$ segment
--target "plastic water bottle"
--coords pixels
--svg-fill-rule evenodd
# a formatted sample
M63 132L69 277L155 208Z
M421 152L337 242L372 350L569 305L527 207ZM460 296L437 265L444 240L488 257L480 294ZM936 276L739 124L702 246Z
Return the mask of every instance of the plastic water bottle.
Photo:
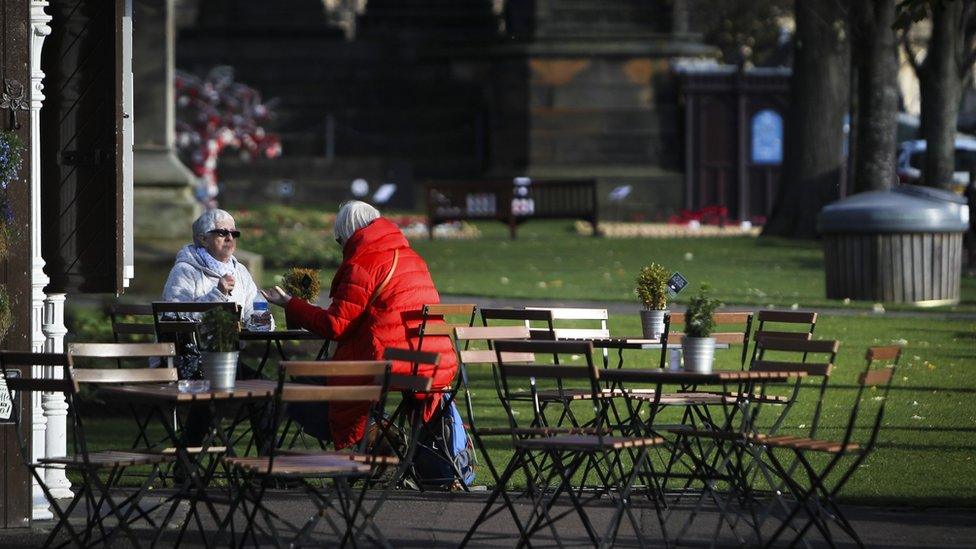
M250 329L256 331L270 331L272 326L271 321L272 317L266 301L255 301L253 304L253 309L251 314Z

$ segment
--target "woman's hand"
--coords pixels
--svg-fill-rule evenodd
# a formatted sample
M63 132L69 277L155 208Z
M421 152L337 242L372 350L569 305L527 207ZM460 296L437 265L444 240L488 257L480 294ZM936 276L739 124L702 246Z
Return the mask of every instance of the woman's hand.
M278 286L274 286L272 289L266 290L261 290L261 293L265 298L269 302L284 308L293 297Z
M233 290L235 286L235 280L232 275L228 274L220 278L218 282L218 289L226 295L231 295Z

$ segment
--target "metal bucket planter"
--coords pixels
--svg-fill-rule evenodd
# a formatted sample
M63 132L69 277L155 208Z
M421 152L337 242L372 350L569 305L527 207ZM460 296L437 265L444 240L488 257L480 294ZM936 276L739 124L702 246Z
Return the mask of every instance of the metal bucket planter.
M714 357L715 339L711 337L686 337L682 341L684 368L687 372L708 373L712 372L712 366Z
M222 390L234 389L235 383L239 351L233 352L203 352L201 366L203 377L211 381L211 389Z
M650 339L658 339L665 330L665 323L664 321L667 310L645 310L640 310L643 337Z

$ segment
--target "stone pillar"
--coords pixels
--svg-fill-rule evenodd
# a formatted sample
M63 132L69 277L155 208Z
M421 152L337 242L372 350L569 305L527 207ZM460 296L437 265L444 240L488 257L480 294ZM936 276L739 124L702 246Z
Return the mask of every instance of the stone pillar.
M31 133L31 172L30 176L31 192L31 252L32 262L31 327L31 347L33 352L44 352L46 338L42 328L45 296L43 290L50 280L43 270L45 263L41 254L41 220L40 125L40 110L44 100L43 89L44 74L41 68L41 53L44 40L52 32L49 23L52 17L43 10L49 3L44 0L31 0L30 8L31 32L30 54L31 60L31 109L30 113ZM42 409L42 394L34 392L31 399L32 413L32 457L35 461L45 457L45 433L47 420ZM33 520L45 520L53 518L44 494L36 480L32 480ZM33 366L31 374L35 377L44 377L47 373L44 366Z
M68 407L64 393L42 393L42 407L46 421L45 456L49 458L66 456L66 420ZM43 329L46 339L44 351L50 353L64 353L64 338L67 332L64 322L64 313L65 293L53 293L48 295L45 301ZM72 497L71 486L63 468L46 468L45 473L45 482L54 497L59 499ZM51 367L46 377L56 379L63 379L63 368Z
M134 144L135 228L135 240L151 240L157 242L161 239L188 240L192 222L201 210L193 197L192 186L196 177L177 159L175 151L175 126L174 81L175 59L174 0L133 0L133 63L135 140ZM136 275L140 274L137 266Z

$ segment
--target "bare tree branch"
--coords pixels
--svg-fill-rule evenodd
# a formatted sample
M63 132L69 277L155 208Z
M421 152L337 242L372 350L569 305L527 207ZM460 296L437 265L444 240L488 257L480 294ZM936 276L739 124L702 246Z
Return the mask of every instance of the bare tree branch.
M917 78L921 70L921 67L916 57L916 53L913 49L909 36L909 31L906 29L902 31L901 36L902 45L909 62Z

